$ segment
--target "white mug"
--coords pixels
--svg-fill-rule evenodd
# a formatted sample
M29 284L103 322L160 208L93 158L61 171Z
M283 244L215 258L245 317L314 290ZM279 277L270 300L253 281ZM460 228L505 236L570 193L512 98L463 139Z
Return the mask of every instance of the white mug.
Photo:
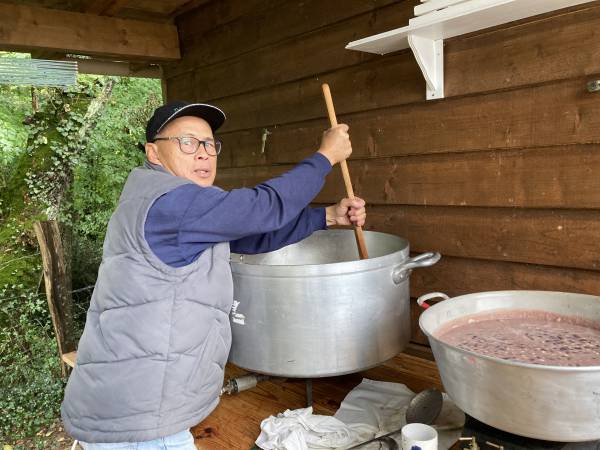
M402 450L438 450L438 432L432 427L424 424L416 423L412 423L404 426L401 430Z

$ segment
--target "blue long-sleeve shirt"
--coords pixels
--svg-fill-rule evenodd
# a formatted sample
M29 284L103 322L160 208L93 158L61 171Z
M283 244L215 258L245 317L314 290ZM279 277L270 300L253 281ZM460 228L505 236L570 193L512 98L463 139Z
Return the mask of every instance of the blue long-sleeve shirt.
M183 185L158 198L149 210L145 224L145 237L152 251L165 263L174 267L182 267L196 260L204 250L219 242L230 242L231 252L250 254L268 252L299 241L318 230L326 228L325 208L311 208L307 206L322 188L326 175L332 170L329 160L321 154L315 153L284 174L252 188L245 188L226 191L216 187L204 187L194 184Z

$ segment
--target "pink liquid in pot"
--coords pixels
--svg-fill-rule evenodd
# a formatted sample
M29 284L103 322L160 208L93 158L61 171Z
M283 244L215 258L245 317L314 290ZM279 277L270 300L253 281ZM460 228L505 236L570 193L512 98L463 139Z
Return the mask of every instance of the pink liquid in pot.
M600 324L586 319L533 310L499 310L465 316L446 323L436 331L435 337L448 344L484 355L509 360L543 365L566 366L593 366L600 365Z

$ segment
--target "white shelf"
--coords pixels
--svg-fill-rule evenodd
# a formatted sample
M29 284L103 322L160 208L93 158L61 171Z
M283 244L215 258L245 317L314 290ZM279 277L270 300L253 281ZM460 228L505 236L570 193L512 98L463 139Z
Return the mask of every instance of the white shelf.
M441 9L463 2L467 1L469 0L428 0L428 1L420 5L415 6L414 11L415 16L418 16Z
M385 54L407 48L411 48L426 80L427 88L427 99L444 98L443 85L444 76L443 65L443 40L449 38L560 9L589 2L594 0L430 0L414 8L419 15L408 21L410 25L347 43L347 49L379 54ZM430 10L438 5L443 7L438 10Z

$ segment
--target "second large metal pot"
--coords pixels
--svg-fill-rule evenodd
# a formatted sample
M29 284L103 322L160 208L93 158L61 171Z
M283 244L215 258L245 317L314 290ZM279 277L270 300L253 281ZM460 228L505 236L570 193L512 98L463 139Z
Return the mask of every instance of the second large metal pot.
M545 311L570 316L582 317L600 323L600 297L580 294L539 291L500 291L465 295L446 300L429 308L421 315L419 323L422 330L428 336L440 373L444 387L448 394L463 411L475 418L498 429L523 436L551 441L576 442L600 439L600 360L598 366L580 367L548 366L510 361L486 356L449 345L437 338L436 332L443 325L457 318L486 311L524 309ZM424 296L417 300L422 303Z
M233 340L229 360L242 368L261 373L290 377L322 377L355 372L378 365L403 350L410 337L410 314L408 277L412 268L430 266L439 260L440 254L428 253L409 259L409 243L404 239L393 235L375 232L365 232L366 242L371 258L359 261L353 230L323 230L315 233L307 239L274 252L257 255L232 255L231 263L234 283L234 306L231 316Z

